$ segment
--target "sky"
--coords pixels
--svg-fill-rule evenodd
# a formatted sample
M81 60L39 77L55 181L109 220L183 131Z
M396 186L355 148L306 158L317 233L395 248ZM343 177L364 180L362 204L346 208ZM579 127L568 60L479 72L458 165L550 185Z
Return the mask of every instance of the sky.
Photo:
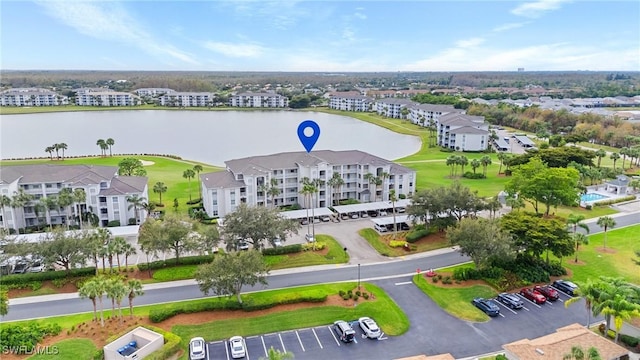
M354 72L391 71L514 71L520 68L530 71L640 71L640 0L572 0L488 1L476 0L460 1L404 0L364 1L225 0L215 1L31 1L1 0L0 5L0 70L117 70Z

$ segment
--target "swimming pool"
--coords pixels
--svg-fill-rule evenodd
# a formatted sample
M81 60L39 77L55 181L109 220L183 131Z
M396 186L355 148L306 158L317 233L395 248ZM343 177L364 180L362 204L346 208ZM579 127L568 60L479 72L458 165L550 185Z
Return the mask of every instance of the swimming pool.
M588 193L580 196L581 202L591 202L608 198L607 196L595 193Z

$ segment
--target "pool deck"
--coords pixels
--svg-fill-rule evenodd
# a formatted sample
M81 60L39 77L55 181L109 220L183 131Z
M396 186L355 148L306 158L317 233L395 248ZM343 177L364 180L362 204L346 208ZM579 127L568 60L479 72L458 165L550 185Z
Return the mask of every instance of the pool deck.
M581 201L580 204L581 206L590 205L601 201L605 201L612 200L628 196L634 194L617 194L612 192L608 192L604 190L604 185L598 186L587 186L587 194L595 194L607 197L605 198L588 201Z

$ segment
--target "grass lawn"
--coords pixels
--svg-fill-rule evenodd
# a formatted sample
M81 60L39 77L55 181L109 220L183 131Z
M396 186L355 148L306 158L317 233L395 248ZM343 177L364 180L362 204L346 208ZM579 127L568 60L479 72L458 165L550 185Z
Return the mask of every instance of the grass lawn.
M333 237L326 235L316 234L316 241L326 244L328 250L326 254L322 254L321 252L305 251L296 254L282 255L275 255L265 256L266 261L272 271L273 270L314 265L337 264L346 263L349 261L349 257L342 247Z
M476 297L492 298L496 296L497 292L491 287L484 285L476 285L465 287L455 287L445 288L434 285L421 274L413 276L413 282L440 307L450 314L464 320L479 322L488 320L489 318L486 314L471 304L471 300Z
M589 244L581 246L578 255L579 264L574 263L575 255L563 260L563 264L573 272L572 279L578 282L584 282L590 279L597 280L599 276L621 277L632 283L640 284L640 267L633 262L632 259L638 259L633 252L640 249L640 224L619 229L612 229L607 232L607 252L602 250L604 243L604 233L600 233L589 236Z
M375 294L375 300L361 300L356 307L328 306L314 307L290 311L274 313L256 317L251 317L249 312L248 317L217 321L196 325L177 325L172 327L172 332L182 338L184 349L188 346L188 339L197 336L203 336L208 341L225 339L235 335L250 336L254 335L330 324L339 319L348 321L355 320L362 316L369 316L375 319L385 333L394 336L404 334L409 328L409 320L399 307L379 287L364 282L362 285L366 291ZM348 290L356 288L356 283L327 284L306 287L277 290L278 291L298 291L306 289L322 290L330 294L337 294L339 290ZM266 297L269 292L264 292Z
M0 166L23 165L30 164L85 165L93 165L116 166L120 161L126 157L133 157L143 160L153 162L153 165L145 166L149 180L148 184L149 200L156 203L159 202L159 194L153 193L153 186L158 182L164 182L167 187L167 192L161 195L164 208L157 208L157 210L164 209L166 212L173 211L173 199L177 198L179 202L179 211L186 211L188 207L186 203L189 199L189 184L191 187L191 193L193 198L200 198L198 178L191 179L190 185L188 180L182 177L184 170L192 169L194 165L198 164L203 167L203 173L216 171L220 171L221 168L208 165L196 162L156 156L121 156L105 157L95 156L97 157L74 158L66 159L63 161L52 161L47 158L43 159L25 160L6 160L0 161Z
M615 214L619 212L618 211L607 206L598 206L594 207L590 210L585 209L580 207L575 207L559 206L557 209L552 207L550 210L550 213L554 213L558 216L566 218L570 215L568 214L584 215L586 219L597 218L602 216ZM525 206L524 210L532 212L536 212L533 207L529 202L525 202ZM544 205L540 206L538 210L542 213L545 211Z
M446 247L450 244L444 237L438 236L440 234L432 234L410 245L415 246L416 250L411 252L408 252L401 247L397 247L393 248L388 245L388 240L391 240L392 234L386 234L382 236L372 228L365 228L360 230L359 229L359 234L379 253L384 256L396 257L411 254L417 252L423 252ZM405 235L408 232L398 232L397 240L403 240Z
M89 360L93 359L93 355L98 350L91 340L87 339L69 339L67 340L63 340L52 345L47 348L41 348L42 351L48 351L50 354L40 354L29 357L28 359L34 360L51 359L66 359Z

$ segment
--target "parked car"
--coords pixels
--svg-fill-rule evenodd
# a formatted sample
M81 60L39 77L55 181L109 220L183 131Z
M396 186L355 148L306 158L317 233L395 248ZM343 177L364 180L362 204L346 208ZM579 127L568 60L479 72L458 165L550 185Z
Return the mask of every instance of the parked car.
M388 215L387 211L383 210L382 210L380 211L379 212L379 216L388 216Z
M534 291L535 291L541 294L547 298L547 300L551 301L555 301L559 298L559 294L557 290L548 285L542 286L536 285L538 286L534 286Z
M342 320L334 321L334 330L338 336L340 340L346 343L353 342L355 337L355 332L351 326L346 322Z
M523 304L519 297L515 294L511 293L502 293L497 296L497 300L512 309L519 309L523 307Z
M323 222L329 222L331 221L331 217L328 215L322 215L324 216L320 216L320 220Z
M190 340L189 345L189 356L190 360L201 360L206 358L206 345L204 339L201 337L195 337Z
M305 240L308 242L315 242L315 237L311 234L307 234L309 233L305 234Z
M233 359L244 358L246 355L245 345L244 340L241 336L234 336L230 338L229 343L230 348L231 352L231 355Z
M238 242L238 249L241 250L249 250L249 243L246 241L242 240Z
M382 233L383 232L387 232L387 227L384 225L375 224L374 227L376 231L377 229L377 231Z
M400 225L400 229L404 231L406 231L410 230L410 226L405 222L403 222L398 225Z
M12 274L23 274L27 272L29 268L29 266L27 262L23 261L20 261L15 264L13 269Z
M358 321L360 327L367 337L373 339L378 339L381 335L381 331L376 322L372 319L368 317L361 317Z
M41 260L37 260L33 262L32 263L28 271L33 273L37 272L41 272L44 271L44 265L42 261Z
M500 310L497 304L491 300L489 299L479 298L475 298L472 300L472 304L484 312L488 315L492 317L498 316L500 312Z
M406 209L403 207L400 207L396 208L396 213L405 213Z
M351 213L350 216L351 219L358 219L359 217L360 216L356 213Z
M280 238L277 238L273 239L273 246L276 247L280 247L282 246L282 242Z
M572 282L565 280L556 280L550 285L557 289L567 294L567 295L574 296L576 291L578 288L578 286Z
M544 304L546 301L546 297L540 293L535 291L531 288L524 288L520 291L520 295L521 295L525 298L537 304Z

